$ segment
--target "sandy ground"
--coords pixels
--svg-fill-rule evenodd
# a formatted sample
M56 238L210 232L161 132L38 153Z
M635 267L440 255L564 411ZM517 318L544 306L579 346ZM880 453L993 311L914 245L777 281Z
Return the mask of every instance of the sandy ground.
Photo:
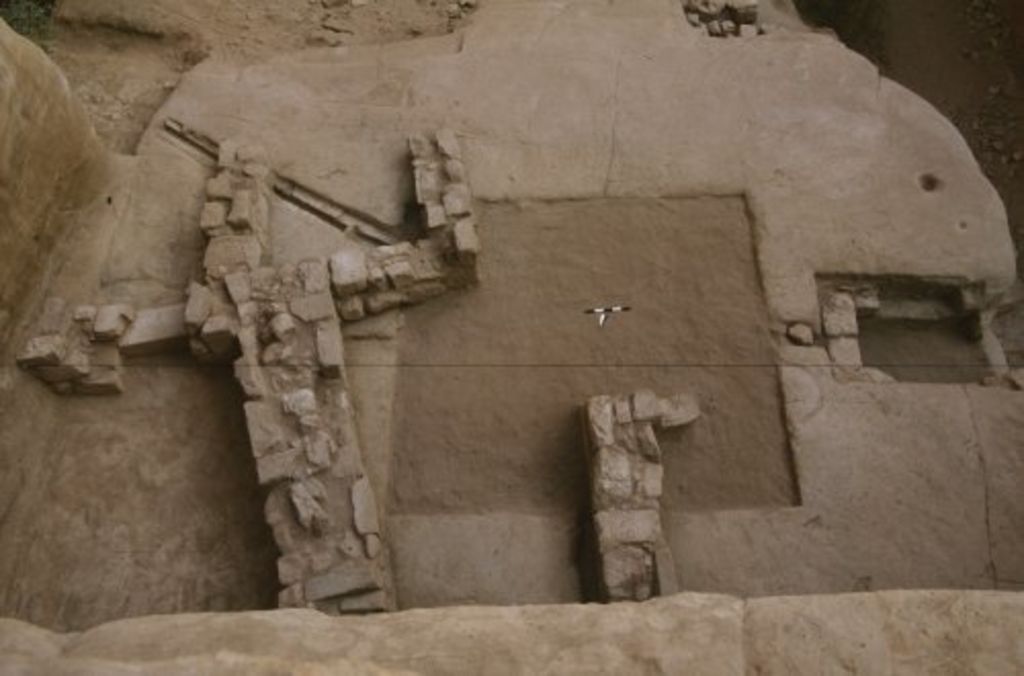
M705 416L687 432L665 435L667 507L714 508L791 505L796 501L779 400L775 355L743 201L735 197L682 200L620 200L489 206L481 218L486 259L480 287L442 304L428 304L409 310L401 349L395 427L394 513L581 510L587 503L578 409L588 396L649 387L664 395L687 389L701 400ZM630 305L633 311L613 319L602 329L583 309L608 304Z

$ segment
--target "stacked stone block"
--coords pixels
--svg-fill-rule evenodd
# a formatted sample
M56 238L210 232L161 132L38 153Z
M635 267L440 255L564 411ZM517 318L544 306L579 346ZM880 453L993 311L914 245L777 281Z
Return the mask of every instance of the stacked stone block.
M692 396L683 393L663 400L649 390L640 390L630 395L592 397L584 409L592 509L601 595L605 601L642 601L657 595L675 593L678 589L671 553L662 534L660 512L663 478L662 453L654 430L691 424L700 414L699 406Z
M17 358L18 364L49 385L58 394L109 395L123 392L122 361L118 343L127 332L136 316L133 307L125 304L114 304L98 306L77 306L72 310L62 298L52 297L45 301L42 314L36 325L34 334Z
M246 397L245 414L259 482L268 489L266 517L282 555L278 561L281 606L313 607L332 614L373 612L394 608L391 578L374 492L365 472L352 403L347 391L341 321L352 321L425 300L476 282L476 265L480 247L460 149L454 134L443 130L432 140L418 135L410 143L418 191L429 223L419 241L371 247L353 237L347 246L325 259L307 259L296 265L273 266L270 251L270 193L274 178L261 148L228 140L218 144L202 136L200 140L217 156L217 174L207 182L199 225L207 240L201 279L190 284L186 304L136 312L129 306L80 307L71 315L61 301L48 302L37 333L18 361L62 392L120 392L120 354L141 355L186 345L200 361L231 364Z
M448 267L447 284L453 288L477 283L477 258L480 252L480 244L467 173L457 136L450 129L442 129L431 138L425 135L415 135L408 138L412 160L417 204L421 207L428 240L434 244L433 250L442 256Z

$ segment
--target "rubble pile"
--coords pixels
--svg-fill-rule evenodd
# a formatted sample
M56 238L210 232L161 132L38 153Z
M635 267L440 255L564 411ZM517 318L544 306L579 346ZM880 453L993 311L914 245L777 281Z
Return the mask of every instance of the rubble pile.
M700 416L699 404L693 396L682 393L663 400L649 390L639 390L629 395L592 397L584 408L592 507L601 593L605 601L643 601L654 596L676 593L679 588L671 552L662 534L660 512L663 478L662 454L654 430L688 425Z

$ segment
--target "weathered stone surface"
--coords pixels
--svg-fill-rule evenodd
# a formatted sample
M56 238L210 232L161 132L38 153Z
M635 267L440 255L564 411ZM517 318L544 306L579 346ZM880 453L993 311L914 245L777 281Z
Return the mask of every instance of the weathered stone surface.
M57 366L64 357L68 346L63 336L56 335L36 336L29 340L25 347L19 354L17 358L18 364L24 367L47 366Z
M212 293L208 287L194 282L189 286L188 299L185 310L185 324L191 331L198 331L212 312L214 301Z
M858 367L862 365L862 358L858 339L854 337L839 337L829 339L827 349L832 360L837 366L852 367Z
M331 256L329 263L331 278L331 282L334 293L340 296L345 296L362 291L367 287L369 274L365 254L362 250L356 247L350 247L337 252Z
M858 332L858 327L855 301L851 294L843 292L829 294L823 303L822 312L823 329L826 336L833 337L856 336Z
M91 368L89 374L74 383L75 392L84 395L114 395L123 393L124 387L121 375L118 369L107 367Z
M216 279L221 278L229 272L240 269L253 270L259 266L262 253L262 248L256 236L240 235L213 237L207 247L204 260L204 266L209 276Z
M436 137L438 148L443 155L448 158L461 159L462 155L460 146L456 135L453 130L445 128L440 130L436 133Z
M287 422L280 407L270 402L256 401L251 401L244 404L245 415L250 442L253 453L257 458L281 451L287 446L288 437L287 430Z
M748 602L745 624L748 673L808 674L815 673L938 673L959 671L983 674L1019 673L1024 659L1019 638L1024 628L1024 596L985 592L933 591L895 591L871 594L754 599Z
M681 589L677 574L673 556L670 548L664 540L659 540L654 549L655 569L657 588L657 594L661 596L667 596L679 593Z
M289 494L298 522L307 530L317 534L325 532L331 521L330 517L325 510L323 504L326 499L325 489L321 482L316 479L311 478L295 481L291 484ZM307 596L311 601L321 597L311 594L307 583Z
M380 588L372 567L365 561L353 560L339 564L326 573L307 579L305 583L305 595L308 600L313 601L364 591L370 591Z
M639 390L632 394L630 399L632 408L633 418L638 421L653 421L662 417L663 412L661 402L655 393L650 390Z
M662 415L660 421L662 427L670 428L690 424L701 415L699 402L693 395L686 393L679 393L662 400Z
M307 294L314 294L328 291L330 287L330 277L327 265L323 260L314 259L302 261L298 264L298 273Z
M365 308L369 314L379 314L386 311L400 306L406 302L406 296L398 291L381 291L376 293L368 294L365 298Z
M200 227L208 237L229 234L227 230L227 225L228 207L226 203L219 201L209 201L204 206L200 216Z
M93 327L94 340L105 341L117 340L123 335L135 317L135 310L129 305L121 304L99 306Z
M249 273L244 271L238 271L225 275L224 280L228 293L232 301L237 305L243 304L250 300L251 296L251 286Z
M610 601L643 601L652 597L654 590L653 556L642 547L625 545L601 551L602 584L606 598Z
M69 350L60 363L53 366L39 366L33 369L33 373L43 381L53 384L76 380L90 374L90 364L88 355L78 347Z
M612 398L607 396L598 396L590 399L587 403L585 411L587 426L591 442L595 448L614 445L615 441L614 428L615 422Z
M426 223L428 228L432 229L441 227L447 225L448 221L448 216L442 203L437 201L436 203L430 203L425 206Z
M257 458L257 474L260 485L267 486L299 476L302 465L303 452L296 448L290 448L284 451L271 453Z
M461 218L471 215L472 211L472 199L467 185L461 184L450 184L444 188L443 200L444 208L449 217L454 218Z
M336 306L341 318L347 321L357 321L365 317L366 313L363 300L361 296L350 296L342 300L338 301Z
M134 321L119 341L119 347L126 356L136 356L184 349L187 345L186 312L186 304L178 304L139 311Z
M339 378L343 375L344 361L344 353L342 336L339 324L336 319L327 319L318 323L315 336L317 353L317 358L324 376L330 378Z
M296 327L295 321L291 314L284 312L276 314L271 320L270 325L271 330L276 338L282 341L286 340L295 333Z
M307 416L316 414L318 410L318 405L315 393L312 389L302 388L282 395L282 410L300 419Z
M654 510L620 510L611 509L599 511L594 514L594 519L600 546L604 548L616 547L623 544L638 544L647 543L652 544L659 540L661 534L660 519L658 512Z
M384 270L394 287L399 290L404 289L410 285L415 281L415 275L412 267L407 259L401 258L389 261L384 266Z
M302 321L311 322L337 317L332 296L328 291L315 294L297 297L292 299L289 304L290 311Z
M454 237L455 247L459 257L460 261L471 264L475 261L481 250L481 246L475 223L470 219L462 219L456 223L454 230Z
M380 532L377 508L373 490L368 478L364 476L353 483L351 491L351 498L353 509L353 523L356 529L361 535L376 534Z
M629 500L633 494L632 472L628 455L624 450L613 446L600 447L594 457L592 490L595 503L599 508L618 506L622 501Z
M209 179L206 184L206 195L209 200L217 200L230 201L233 195L233 189L230 172L222 171L215 177ZM225 220L227 206L225 204Z
M812 327L804 323L799 322L788 325L787 329L787 338L794 344L802 346L809 346L814 344L814 335Z

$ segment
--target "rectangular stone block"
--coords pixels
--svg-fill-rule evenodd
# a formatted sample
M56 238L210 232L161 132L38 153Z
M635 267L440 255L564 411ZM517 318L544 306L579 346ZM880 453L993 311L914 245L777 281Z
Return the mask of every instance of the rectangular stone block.
M667 428L677 427L689 424L696 420L701 414L699 402L694 396L688 393L679 393L661 400L662 412L660 423L662 427Z
M588 400L585 413L590 440L595 449L604 446L611 446L615 444L615 437L614 433L615 421L612 398L607 396L597 396Z
M186 304L177 304L158 308L141 310L132 324L122 337L119 343L120 350L127 356L137 356L186 349L188 344L185 320Z
M457 222L453 230L454 244L459 261L468 264L474 264L481 250L481 245L477 232L475 223L470 219L464 219Z
M125 332L135 317L135 310L128 304L111 304L101 306L97 309L97 313L93 327L93 338L98 341L110 341L119 339Z
M414 169L415 190L418 204L424 205L440 203L442 195L443 179L440 168L436 163L426 163Z
M652 597L654 592L654 567L653 556L643 548L635 546L622 546L601 553L601 579L603 590L608 601L643 601Z
M321 260L312 259L303 261L298 264L298 273L304 289L309 294L314 294L329 291L330 279L327 264Z
M829 355L833 362L836 366L849 367L854 368L862 366L862 357L858 339L854 337L838 337L829 339L827 346Z
M404 289L414 283L415 279L413 268L408 259L404 258L396 258L385 263L384 268L386 274L396 289L400 290Z
M351 499L353 507L353 521L356 531L362 535L379 533L380 529L376 502L373 490L368 478L364 476L353 483L351 490Z
M212 312L214 304L213 295L209 288L193 281L189 286L188 297L185 310L185 323L187 328L194 332L198 331Z
M605 510L595 513L594 519L599 545L602 550L626 544L644 544L653 543L659 540L661 536L661 528L659 512L655 510Z
M632 410L634 419L641 421L651 421L659 419L662 415L662 408L661 401L653 391L646 389L636 391L632 394L631 399Z
M240 305L250 300L251 296L251 283L248 271L241 270L229 274L224 277L224 281L229 295L231 299L236 305Z
M428 229L434 229L442 227L448 224L448 216L442 203L439 201L426 204L424 210Z
M297 449L290 449L282 452L269 454L257 459L257 472L259 484L265 486L289 479L298 475L302 467L302 452Z
M251 401L244 404L244 409L251 448L254 456L258 458L284 451L293 435L282 409L276 402L264 401Z
M244 231L252 229L254 217L256 195L252 190L243 189L235 192L232 199L230 211L227 216L227 223L234 229Z
M234 192L230 172L226 171L222 171L216 177L209 179L206 183L206 195L209 200L218 200L229 201L232 197Z
M843 292L831 293L824 301L822 309L823 330L826 336L832 337L858 336L858 326L855 300L851 294Z
M293 298L289 304L290 312L302 320L308 322L336 318L336 312L333 298L330 293L325 291L320 293Z
M200 229L209 237L220 235L229 234L227 225L228 207L226 203L222 201L209 201L205 203L200 216Z
M286 587L293 585L302 581L306 574L309 567L307 557L303 552L293 552L277 558L277 570L279 582Z
M305 595L307 600L314 601L361 592L371 591L379 589L380 585L376 578L375 572L372 564L364 560L351 560L339 564L324 574L309 578L305 583Z
M67 347L65 338L60 335L44 335L30 339L16 359L17 363L23 367L56 366L60 364L66 353Z
M366 256L362 249L353 246L339 251L332 255L329 261L332 288L338 296L346 296L362 291L367 288L369 275Z
M437 146L441 153L447 158L462 159L461 149L456 134L450 129L445 128L438 131L435 136L437 142Z
M662 597L676 594L681 591L674 560L671 550L663 538L655 545L654 554L655 571L657 586L657 594Z
M344 357L343 340L338 321L334 319L327 319L318 323L316 330L316 345L318 361L323 375L329 378L341 378L344 366Z
M337 302L336 307L342 318L347 322L357 321L364 318L366 314L363 298L357 295L353 295Z
M88 355L78 348L69 351L58 365L52 366L39 366L32 369L33 374L45 382L53 384L78 380L89 375L91 371Z
M204 258L204 267L207 273L211 278L220 279L230 272L241 269L246 270L253 270L259 266L262 255L262 247L259 241L255 236L246 235L217 236L209 241Z
M460 218L472 215L472 198L468 188L465 184L450 184L444 188L443 202L445 210L449 217L454 218Z

